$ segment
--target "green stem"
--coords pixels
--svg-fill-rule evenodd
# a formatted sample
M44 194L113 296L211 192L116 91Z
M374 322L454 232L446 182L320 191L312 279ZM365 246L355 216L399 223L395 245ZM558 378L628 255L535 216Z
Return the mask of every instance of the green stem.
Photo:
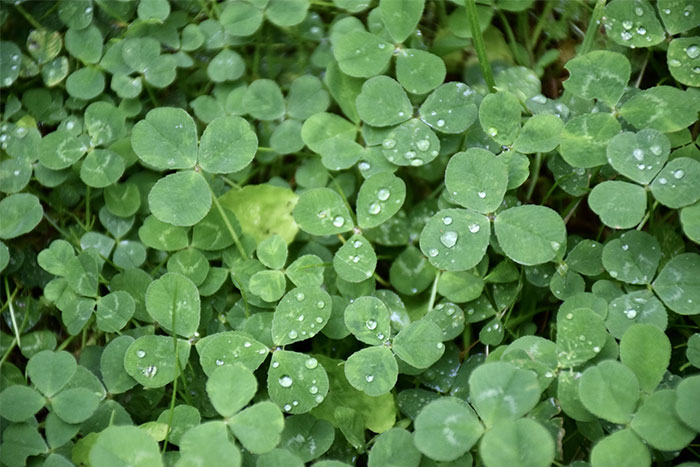
M534 163L526 196L526 200L529 202L534 192L535 187L540 173L542 161L542 157L541 153L536 153Z
M5 288L6 296L8 299L8 305L10 313L12 324L13 329L17 345L21 345L20 338L20 333L17 324L11 297L8 280L7 276L5 276L4 279Z
M12 351L16 346L18 341L14 337L8 349L5 352L0 360L0 367L4 364L7 359Z
M491 94L495 92L495 82L490 64L487 57L484 39L481 30L478 19L475 0L465 0L466 13L472 34L472 40L482 72L485 81Z
M438 270L435 277L431 290L431 293L428 306L428 312L430 312L433 308L435 303L437 292L438 283L441 275L441 271L439 270Z
M216 195L210 185L208 185L216 208L224 223L236 246L243 259L248 259L248 255L246 254L245 250L242 245L239 238L224 211Z
M527 64L520 63L519 56L516 49L517 41L508 20L503 11L499 9L498 12L499 18L501 21L505 33L507 38L509 47L513 56L518 64L523 65Z
M45 29L44 28L34 17L23 8L21 4L17 3L15 7L20 14L36 29L41 30Z
M599 30L604 11L606 0L597 0L587 29L581 46L577 55L584 55L592 50L595 37Z
M528 48L531 54L538 41L544 27L549 21L549 18L554 7L556 3L553 1L545 2L544 10L543 10L535 27L528 42Z
M655 201L649 211L647 211L641 222L640 222L636 228L637 231L641 231L655 209L658 206L659 202Z

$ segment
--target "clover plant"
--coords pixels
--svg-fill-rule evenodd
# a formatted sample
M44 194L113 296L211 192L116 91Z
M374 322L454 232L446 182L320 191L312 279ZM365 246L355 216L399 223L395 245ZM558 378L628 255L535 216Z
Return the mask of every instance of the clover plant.
M339 466L632 467L700 464L700 4L694 0L477 0L3 0L0 4L0 314L0 464L7 466Z

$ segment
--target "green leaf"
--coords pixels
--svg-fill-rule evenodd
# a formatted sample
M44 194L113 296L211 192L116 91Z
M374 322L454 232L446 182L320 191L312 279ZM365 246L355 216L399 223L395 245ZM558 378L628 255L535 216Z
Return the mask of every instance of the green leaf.
M368 78L382 73L386 68L392 56L394 47L391 43L381 39L373 34L360 30L355 30L344 35L335 45L333 49L334 56L338 63L340 70L344 73L350 76Z
M648 448L634 433L630 428L617 431L601 439L596 443L591 452L591 466L596 467L647 467L651 465L651 459Z
M428 258L431 264L439 269L449 271L462 271L470 269L477 265L485 255L489 242L491 228L489 220L484 216L464 209L445 209L438 212L428 221L420 235L420 249Z
M692 315L700 313L697 305L700 301L700 256L694 253L685 253L673 257L663 268L652 285L654 290L667 307L679 314L686 315Z
M278 234L274 234L261 242L257 247L257 255L259 260L267 267L273 269L282 269L287 259L287 246L283 239Z
M382 20L389 34L395 42L399 43L405 41L414 31L423 13L425 0L411 0L407 2L403 2L399 0L381 0L379 3L379 9Z
M146 292L145 300L146 308L150 316L164 329L184 337L192 337L198 328L200 320L200 300L197 288L193 282L181 274L169 272L150 283Z
M477 108L476 93L473 89L461 82L450 82L441 85L426 98L419 110L421 120L436 130L445 133L453 134L463 132L473 124L478 115Z
M121 55L124 62L133 72L145 73L158 57L160 53L160 44L155 38L149 37L137 37L124 40L121 47Z
M341 279L354 283L358 283L371 278L377 263L377 258L370 242L360 235L354 235L347 240L343 246L336 251L333 260L333 268Z
M129 336L123 335L115 338L106 345L100 357L100 372L106 388L112 394L119 394L129 390L136 385L136 381L124 370L124 355L131 344L135 339Z
M697 113L700 108L700 97L695 94L672 87L663 85L649 88L638 93L624 104L620 110L620 114L624 119L637 128L652 128L664 133L672 132L684 129L693 124L697 119Z
M534 265L548 262L555 257L566 241L566 229L562 219L556 212L547 207L535 205L526 205L508 209L499 213L494 222L495 232L501 247L508 257L519 264Z
M423 50L409 48L403 50L398 54L396 64L396 75L399 82L407 91L413 94L426 94L442 84L446 75L446 68L442 59L438 56Z
M32 356L27 365L27 373L33 383L39 391L47 397L52 397L62 389L70 380L76 372L77 364L73 356L67 352L63 351L55 352L48 350L44 350Z
M93 149L84 159L80 169L80 179L88 186L96 188L104 188L117 182L124 172L125 166L122 158L117 154L109 150L97 149Z
M662 20L666 29L670 35L675 35L679 33L695 27L700 21L700 11L694 7L692 3L686 0L659 0L657 6Z
M138 232L139 238L146 246L165 251L172 251L181 249L187 247L188 243L188 237L186 228L175 226L161 221L152 216L148 216L144 221Z
M249 286L251 293L258 296L263 300L267 302L274 302L280 299L284 294L286 286L286 282L284 274L282 271L274 270L263 270L257 272L251 276Z
M25 234L33 230L42 220L44 211L39 200L35 195L26 193L14 193L0 200L0 217L3 221L0 227L0 239L11 239Z
M254 372L263 362L267 357L269 351L268 347L253 338L247 334L237 331L226 331L217 333L202 340L197 345L197 350L200 357L199 361L205 374L211 375L215 369L227 364L233 365L240 364Z
M80 29L69 28L65 34L65 46L67 51L74 57L86 64L96 64L100 59L102 55L103 43L103 38L99 29L93 23L90 26Z
M683 231L688 238L696 243L700 243L700 203L696 202L695 204L685 207L680 210L680 219Z
M319 188L306 191L301 195L293 211L294 219L301 229L312 235L331 235L346 232L352 230L353 224L350 214L340 195L335 191L328 188Z
M305 462L316 459L326 453L333 443L335 435L335 430L332 424L325 420L320 420L309 414L302 414L285 418L280 446L294 454Z
M343 73L335 60L331 60L327 67L324 81L329 91L345 116L355 123L359 123L360 119L356 109L355 102L357 97L361 91L361 87L363 83L362 79L349 76ZM294 95L290 89L289 102L290 116L294 105Z
M150 1L140 1L137 9L138 17L144 21L155 20L161 22L165 21L170 13L170 6L167 0L152 0Z
M6 268L9 263L10 259L9 249L8 248L4 243L0 241L0 272L1 272Z
M158 220L177 226L190 226L196 224L204 218L209 211L212 202L210 189L206 180L201 173L194 171L183 171L170 174L160 179L152 188L148 195L149 206L153 214Z
M278 345L283 345L308 339L317 334L327 323L331 313L331 297L322 289L307 286L293 289L286 294L279 303L275 311L271 329L273 341Z
M11 86L19 76L21 60L21 51L14 42L6 41L0 41L0 56L2 65L0 65L0 87L6 88Z
M364 181L358 192L356 206L358 221L359 226L364 229L375 227L385 222L397 213L403 205L406 195L406 186L403 180L388 172L381 172L372 175Z
M506 192L508 181L508 167L491 152L485 149L477 148L472 148L464 152L459 152L451 157L445 172L445 185L453 200L462 206L483 213L494 212L500 205Z
M89 461L91 465L101 465L107 467L117 467L126 465L143 466L147 465L156 467L163 465L158 444L147 432L134 426L113 425L100 432L89 453ZM124 449L124 446L129 446L129 449Z
M700 199L700 187L694 182L700 175L700 163L693 158L679 157L670 161L659 173L651 185L651 190L654 197L663 205L673 208L679 208L693 204Z
M643 219L646 209L646 193L643 187L629 183L617 181L606 181L596 185L588 196L588 203L592 211L597 214L606 226L616 229L627 229L635 227Z
M640 394L639 382L633 371L618 361L612 360L604 360L596 365L586 369L581 376L579 385L581 401L586 409L596 416L613 423L625 424L630 422L637 406Z
M232 416L248 404L257 391L258 384L256 378L250 370L241 365L226 365L216 369L210 374L206 384L206 390L212 404L218 413L227 419ZM235 387L235 391L230 390Z
M135 303L131 295L125 291L115 291L100 298L97 303L96 314L97 325L100 330L106 332L118 332L126 325L133 315L135 310Z
M309 0L271 0L265 11L266 17L274 24L284 27L294 26L302 22L306 16L307 11L309 7Z
M35 390L29 387L19 384L6 387L0 394L0 416L11 422L22 422L34 416L40 409L44 407L45 399Z
M513 146L515 150L526 154L540 152L549 152L555 149L560 143L560 135L564 124L559 117L551 114L544 113L542 114L536 114L526 121L516 139Z
M37 261L41 268L50 273L57 276L65 276L67 273L67 268L66 266L69 260L75 256L75 253L73 247L66 240L58 239L51 242L50 246L46 249L42 250L37 256Z
M505 467L515 465L526 467L543 467L552 465L555 455L555 445L549 430L536 421L528 418L524 418L516 420L505 420L498 423L485 433L479 447L479 453L485 464L491 467Z
M414 440L417 448L425 455L437 461L448 462L457 459L472 448L481 436L484 429L472 409L461 400L453 397L442 397L426 405L420 412L415 420L415 429Z
M683 423L676 413L675 409L677 400L676 390L668 389L663 389L655 392L645 399L635 414L630 425L632 429L638 435L650 446L661 451L674 451L683 449L695 438L696 433Z
M179 372L176 366L175 358L179 361L178 367L184 369L189 355L190 347L188 342L164 336L147 335L138 338L128 348L124 356L124 367L127 373L140 384L147 388L159 388L173 381ZM175 348L177 349L177 356L173 355Z
M533 371L520 369L509 363L501 362L480 364L471 374L469 378L470 397L472 404L487 427L492 427L498 423L507 420L514 420L524 415L534 408L540 398L541 390L536 375Z
M229 438L229 433L226 423L222 421L209 421L190 428L182 437L179 442L180 452L180 458L175 465L178 467L190 465L229 465L236 467L241 466L241 454L239 449Z
M185 277L191 281L197 286L201 285L205 279L210 268L208 260L201 251L195 248L189 248L177 252L170 257L167 262L167 269L169 273L177 273Z
M16 159L12 158L0 162L0 192L8 193L14 193L22 190L29 182L31 178L33 169L32 165L29 162L22 159Z
M131 143L134 151L143 162L160 170L192 168L195 164L197 155L197 133L194 121L187 112L179 108L165 107L159 107L148 112L146 118L136 123L132 129Z
M246 90L243 99L243 105L248 110L248 114L259 120L273 120L281 118L285 112L285 105L284 98L278 84L274 81L267 79L258 79L250 84Z
M381 345L362 349L352 354L346 361L344 367L344 373L347 380L355 389L361 391L369 396L376 397L386 394L393 388L396 383L398 375L398 365L394 356L387 347Z
M63 390L54 396L51 400L51 407L53 412L62 420L67 423L74 424L83 422L93 415L99 405L100 399L92 390L84 387L77 387Z
M252 406L246 409L232 417L229 423L229 427L236 437L246 449L252 453L257 454L265 453L272 450L279 443L280 435L284 426L284 418L278 407L270 401L263 401Z
M445 347L442 341L442 332L436 324L428 320L422 319L410 323L397 334L392 343L392 348L396 355L408 364L417 368L428 368L438 360L444 353Z
M487 95L482 101L479 110L479 119L483 130L496 142L503 145L512 145L520 129L520 124L522 108L516 96L506 91L500 91L496 93Z
M200 143L198 161L203 169L212 173L228 173L237 172L244 169L252 162L258 147L258 138L248 122L240 117L230 116L218 118L209 123L202 135Z
M421 453L417 450L413 440L412 434L403 428L393 428L377 436L369 455L367 467L380 467L390 465L399 465L409 467L418 467L421 460Z
M685 424L697 432L700 431L700 403L699 399L700 389L700 376L695 375L684 378L676 388L676 400L675 405L676 413Z
M412 117L412 105L401 85L393 79L384 75L371 78L364 82L361 91L356 100L357 111L361 119L369 125L380 127L392 126L404 122Z
M611 140L607 148L607 157L611 165L621 174L640 184L648 184L661 169L668 157L671 147L670 142L664 134L652 129L644 129L635 134L631 132L624 132L617 135Z
M84 67L70 74L66 81L66 89L70 96L79 99L86 100L90 100L101 94L105 86L105 81L104 74L96 68L92 67Z
M615 42L626 47L650 47L660 43L664 40L665 34L654 9L647 0L614 0L605 6L605 27L607 35Z
M391 331L391 326L389 310L385 304L379 298L368 296L356 298L350 305L345 308L343 315L345 324L350 332L360 341L370 345L382 345L389 339Z
M560 138L560 152L563 159L569 164L575 167L585 168L596 167L607 163L606 149L612 138L620 133L621 125L611 113L587 113L573 118L566 122L562 130Z
M271 399L287 413L298 414L307 412L320 404L328 393L329 383L327 374L323 366L315 358L305 354L289 351L277 350L273 354L267 378L267 387Z
M642 290L624 295L614 299L610 304L606 323L609 333L620 340L627 329L636 323L647 323L655 326L662 330L666 329L668 320L667 313L664 306L654 295L651 291L646 290Z
M85 128L90 136L92 145L96 146L109 144L121 137L124 129L125 121L124 115L115 106L105 102L96 102L91 104L85 109L84 120Z
M644 232L634 230L623 233L618 239L612 240L604 246L602 259L604 267L612 277L627 283L636 284L646 284L650 283L656 272L662 254L659 244L653 236Z
M320 286L323 282L323 275L325 267L323 260L315 255L303 255L298 258L286 268L285 273L292 283L298 287L305 286Z
M263 12L255 6L247 2L235 2L237 3L228 4L219 17L221 24L226 32L233 36L248 36L256 32L262 23L263 17Z
M36 456L48 453L48 448L43 438L38 432L38 428L28 423L10 424L3 432L3 448L0 452L0 461L11 467L20 467L26 465L28 456Z
M328 93L324 88L323 83L316 76L310 75L302 75L297 78L291 83L287 97L287 109L289 116L301 120L305 120L317 113L324 112L328 107L330 103L330 99ZM278 0L278 3L283 3Z
M242 76L245 71L246 66L242 57L235 51L227 49L223 49L210 61L207 67L207 74L212 80L217 83L236 80Z
M612 107L616 105L620 99L629 80L631 72L631 67L627 58L620 53L602 50L597 50L572 59L565 66L571 75L563 84L565 89L584 99L597 99Z
M671 75L678 81L689 86L700 87L700 73L694 70L700 70L700 37L696 37L678 38L672 40L668 47L667 54L667 61Z
M563 366L572 367L591 359L601 352L606 340L607 335L603 318L589 308L579 308L572 311L561 309L557 315L557 355L559 363Z
M620 342L620 356L621 362L635 373L639 381L641 390L650 394L660 383L669 364L671 355L671 344L665 333L656 326L649 324L635 324L626 331Z
M438 156L440 149L440 141L430 128L421 121L414 118L392 129L386 136L382 143L382 151L387 160L394 164L401 166L411 166L418 167L430 162Z

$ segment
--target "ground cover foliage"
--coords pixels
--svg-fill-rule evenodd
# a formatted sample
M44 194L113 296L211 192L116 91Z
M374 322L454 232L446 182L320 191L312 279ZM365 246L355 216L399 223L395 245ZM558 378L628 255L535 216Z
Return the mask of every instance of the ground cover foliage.
M483 466L494 467L699 465L700 457L700 151L698 147L700 91L700 5L693 0L534 1L530 0L250 0L214 1L119 0L3 1L1 5L0 78L0 254L2 327L0 337L0 461L3 465L182 466Z

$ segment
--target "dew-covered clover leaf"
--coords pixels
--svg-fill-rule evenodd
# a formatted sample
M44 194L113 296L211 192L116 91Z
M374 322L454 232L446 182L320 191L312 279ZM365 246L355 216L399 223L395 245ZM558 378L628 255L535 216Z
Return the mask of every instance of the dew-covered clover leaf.
M345 309L344 314L344 321L347 328L358 340L370 345L381 345L390 338L391 326L389 309L379 298L368 296L358 298Z
M145 118L134 125L131 138L132 147L141 160L145 163L161 170L190 168L195 165L197 156L197 133L195 123L191 116L185 111L181 109L168 107L161 107L149 111Z
M271 399L287 413L298 414L307 412L320 404L328 393L329 385L328 376L323 366L312 356L296 352L277 350L273 354L267 377L267 387Z
M644 188L634 184L618 181L606 181L596 185L589 195L588 203L592 211L597 214L606 226L616 229L626 229L634 227L643 219L646 210L647 196Z
M176 273L167 273L150 283L146 292L145 300L146 308L150 316L164 329L184 337L192 337L198 328L200 320L200 298L197 288L193 282L183 275Z
M210 375L217 368L227 364L231 365L240 364L253 371L257 369L267 357L269 351L268 347L245 333L238 331L227 331L214 334L203 339L198 342L196 347L199 355L199 361L205 374Z
M621 128L620 124L612 114L606 113L587 113L568 120L562 130L560 137L560 152L563 159L572 166L582 168L596 167L607 163L606 149L611 139L619 133Z
M147 388L159 388L173 381L180 371L185 368L191 346L185 341L177 339L174 343L174 338L155 335L148 335L137 338L129 347L124 355L124 367L127 373L143 386ZM177 357L173 352L177 348Z
M694 182L700 177L700 162L694 159L685 157L678 157L668 162L651 184L651 191L657 201L666 206L672 208L679 208L693 204L700 199L700 185Z
M477 109L477 94L473 89L461 82L449 82L441 85L426 98L419 110L420 119L433 128L443 133L460 133L472 125L478 116Z
M686 128L697 120L697 113L700 108L700 98L697 94L671 87L662 85L649 88L638 93L624 104L620 110L620 114L624 119L637 128L652 128L664 133L678 131ZM623 4L626 0L618 0Z
M417 448L425 455L437 461L448 462L457 459L470 449L480 438L484 430L482 425L471 407L463 401L454 397L442 397L424 406L416 418L414 440Z
M617 52L601 50L596 50L568 61L565 67L570 72L570 78L562 83L565 89L585 99L597 99L611 106L615 106L621 97L630 78L631 68L629 61L625 56Z
M392 344L392 348L396 355L408 364L417 368L428 368L438 360L443 354L445 350L445 346L442 342L442 332L436 324L429 320L422 319L411 323L401 330L394 338Z
M31 231L39 224L42 219L44 212L43 208L39 200L35 195L27 193L14 193L0 200L0 217L3 221L0 225L0 239L11 239L25 234Z
M392 126L404 122L412 117L412 105L401 85L393 79L384 75L369 78L362 86L362 89L356 100L357 111L361 119L369 125L380 127Z
M636 284L646 284L650 283L656 272L662 254L658 243L654 237L645 232L633 230L624 233L617 239L612 240L606 244L603 250L602 260L605 268L612 277L627 283Z
M396 43L404 42L415 29L423 13L425 0L411 0L407 1L395 0L381 0L379 3L379 9L382 20L389 34Z
M700 69L700 37L696 37L678 38L672 40L668 47L667 56L667 61L671 75L678 81L689 86L700 87L700 71L695 71Z
M623 364L615 360L605 360L586 369L581 376L579 385L580 399L586 409L598 417L613 423L627 423L631 421L639 399L640 393L639 381L633 371Z
M520 120L522 108L518 99L514 94L506 91L500 91L496 93L487 95L482 101L479 110L479 118L483 131L499 144L508 145L512 145L520 129L521 124Z
M386 134L386 136L382 143L382 151L387 160L396 165L403 166L411 166L418 167L427 164L437 157L440 151L440 141L432 130L424 123L420 120L414 118L396 127Z
M491 152L485 149L477 148L472 148L464 152L459 152L451 157L445 172L445 185L452 199L461 206L483 213L494 212L500 205L506 192L508 181L508 169L505 163Z
M368 78L382 73L388 65L394 50L393 44L382 39L373 34L360 30L356 30L343 35L332 51L342 72L353 77L361 77Z
M353 222L349 212L341 196L334 190L327 188L316 188L304 192L300 197L293 211L294 219L302 230L313 235L331 235L350 231L353 227Z
M510 208L499 213L494 222L495 232L501 247L508 257L519 264L530 265L535 265L547 262L553 259L566 242L566 229L563 221L559 215L551 209L543 206L533 205L528 205Z
M700 256L694 253L685 253L673 257L663 268L653 283L653 289L666 306L679 314L686 315L694 315L700 313L700 270Z
M469 375L469 389L472 404L486 426L491 427L504 420L514 420L524 415L534 408L540 398L541 390L536 375L533 371L521 369L512 364L504 362L494 362L480 365Z
M610 302L605 324L611 335L619 339L623 336L627 329L637 323L647 323L656 326L662 330L666 329L668 322L667 311L662 302L657 299L651 291L646 290L642 290L619 296Z
M323 328L330 318L332 305L331 298L324 290L311 286L304 286L290 290L279 303L274 314L271 331L273 341L278 345L284 345L308 339L314 336Z
M635 134L631 132L624 132L617 135L611 140L607 148L607 157L613 168L623 175L640 184L648 184L661 169L668 157L671 147L670 142L664 134L652 129L644 129Z
M352 283L359 283L371 277L374 272L377 262L377 258L370 242L364 237L360 235L354 235L347 240L343 246L336 251L333 260L333 267L340 278Z
M347 358L344 367L345 376L352 387L370 396L375 397L389 393L396 383L398 375L398 365L392 352L386 347L381 345L362 349L354 353Z
M664 31L654 9L647 0L614 0L605 6L605 25L607 36L617 43L627 47L650 47L663 41L665 37Z
M557 360L563 367L573 367L593 358L600 353L605 344L607 336L605 325L602 317L589 308L580 308L572 310L567 310L562 307L557 314Z
M364 229L375 227L383 223L396 214L403 205L406 195L406 186L403 180L389 172L381 172L370 176L363 183L359 190L356 203L358 223L360 227Z
M420 236L420 246L422 251L428 258L431 264L437 268L448 271L464 271L470 269L478 264L485 255L489 242L491 227L488 218L484 215L461 209L444 209L436 213L427 223Z
M422 50L409 48L400 51L397 57L396 66L396 74L398 82L409 92L413 94L425 94L436 88L443 83L446 73L446 68L442 58L429 52Z

